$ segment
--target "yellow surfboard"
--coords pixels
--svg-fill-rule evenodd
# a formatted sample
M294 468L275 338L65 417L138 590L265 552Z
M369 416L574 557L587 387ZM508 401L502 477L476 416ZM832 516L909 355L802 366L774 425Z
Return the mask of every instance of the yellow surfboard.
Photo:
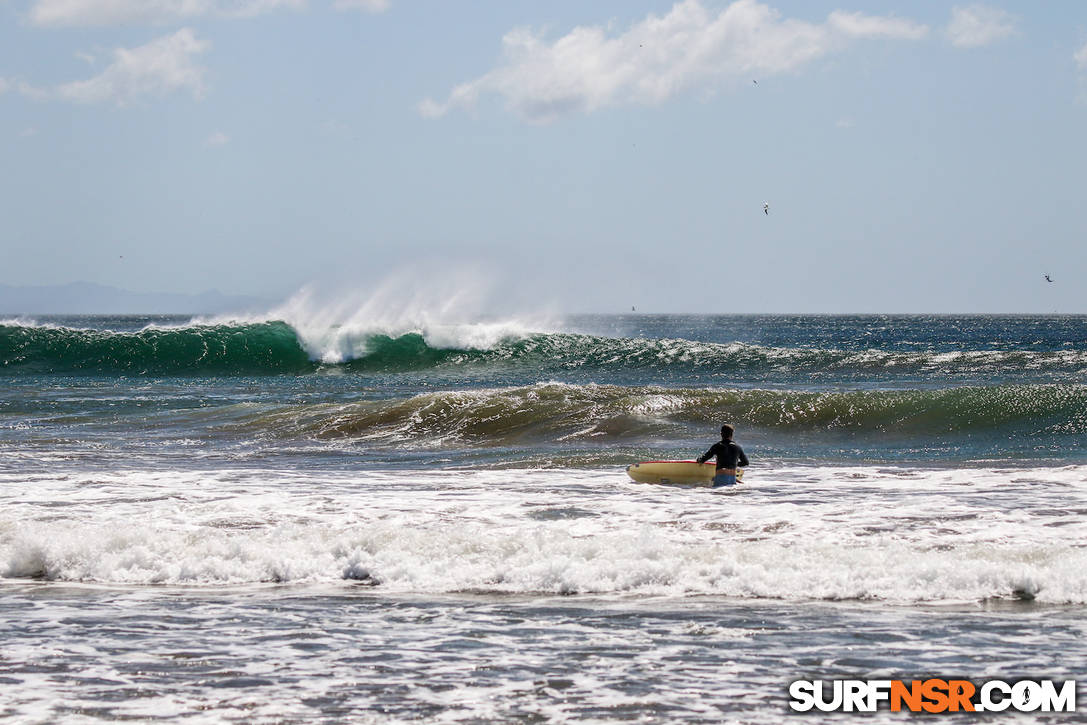
M638 482L655 484L676 485L711 486L716 471L714 463L701 463L689 461L647 461L629 465L626 470L631 479ZM740 468L737 472L737 482L741 480L744 472Z

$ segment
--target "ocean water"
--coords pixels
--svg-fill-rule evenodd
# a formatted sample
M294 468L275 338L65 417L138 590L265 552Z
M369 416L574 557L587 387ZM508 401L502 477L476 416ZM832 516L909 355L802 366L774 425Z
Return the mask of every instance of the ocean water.
M696 722L776 723L787 717L820 722L858 716L791 713L787 685L798 679L1083 679L1087 663L1087 316L574 316L540 322L325 315L286 309L248 318L24 317L0 321L0 720L14 722ZM639 459L693 458L708 448L722 422L732 422L751 462L741 485L724 491L635 484L623 469ZM1082 722L1080 713L1005 713L994 719L1029 722ZM866 722L901 722L911 716L882 711Z

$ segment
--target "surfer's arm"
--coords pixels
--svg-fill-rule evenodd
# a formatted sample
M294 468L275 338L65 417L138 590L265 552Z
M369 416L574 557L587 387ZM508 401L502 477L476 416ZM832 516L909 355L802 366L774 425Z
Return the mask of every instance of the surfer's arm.
M715 444L704 454L695 460L700 464L705 462L715 454L716 444Z
M738 465L745 467L749 465L749 461L741 447L737 446L738 458Z

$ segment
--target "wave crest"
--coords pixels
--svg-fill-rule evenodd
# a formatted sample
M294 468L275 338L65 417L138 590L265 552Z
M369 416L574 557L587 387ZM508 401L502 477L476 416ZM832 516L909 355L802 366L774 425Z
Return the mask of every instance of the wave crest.
M786 390L694 389L549 383L511 388L431 392L398 399L283 407L270 413L258 413L241 425L251 433L269 433L286 438L352 439L393 444L512 446L578 440L620 444L651 437L687 437L683 429L711 429L724 419L754 429L792 433L835 431L877 436L918 436L926 440L935 434L1036 435L1077 435L1087 433L1087 385L1023 385L959 388L943 390L811 392Z
M49 325L0 324L0 369L40 373L116 372L135 374L295 373L313 369L308 356L300 346L293 330L284 323L270 322L239 325L192 325L174 328L149 327L137 332L117 332L109 330L76 329Z
M299 374L331 366L346 370L393 372L443 369L464 373L498 367L543 377L574 371L620 373L646 370L666 379L677 376L697 382L727 379L768 380L781 374L819 380L921 379L964 380L1020 379L1026 374L1039 381L1080 380L1087 369L1087 351L997 351L917 352L770 347L741 343L709 343L678 339L610 338L580 334L535 332L518 322L467 323L387 330L367 325L297 327L282 320L263 321L197 321L177 327L150 327L134 332L81 329L16 321L0 322L0 370L48 373L203 374Z

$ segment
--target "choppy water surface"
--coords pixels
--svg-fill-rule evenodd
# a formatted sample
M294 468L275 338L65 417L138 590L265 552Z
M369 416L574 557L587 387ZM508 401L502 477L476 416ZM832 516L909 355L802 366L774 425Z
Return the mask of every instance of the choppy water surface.
M7 712L29 721L139 719L196 722L322 722L457 721L466 722L612 721L778 722L798 715L788 711L785 699L789 680L863 676L905 678L952 670L1008 679L1040 673L1064 680L1083 672L1064 652L1083 647L1082 618L1064 608L939 609L880 607L827 603L796 604L720 599L629 600L474 596L428 598L322 588L193 592L11 586L0 606L6 641L0 674L5 683L0 702ZM1073 722L1076 714L1034 714L1030 717L1002 716L1009 721ZM901 721L885 713L867 719ZM951 722L977 719L949 716Z
M1084 678L1087 589L1087 317L576 317L540 330L509 322L397 327L350 320L329 327L298 319L205 320L128 318L18 319L0 323L0 715L18 722L136 720L189 722L626 721L777 722L788 714L787 683L798 678ZM726 492L635 484L624 476L624 464L648 458L691 458L706 449L721 421L732 421L753 462L742 485ZM1076 714L1035 714L1028 720L1074 721Z

